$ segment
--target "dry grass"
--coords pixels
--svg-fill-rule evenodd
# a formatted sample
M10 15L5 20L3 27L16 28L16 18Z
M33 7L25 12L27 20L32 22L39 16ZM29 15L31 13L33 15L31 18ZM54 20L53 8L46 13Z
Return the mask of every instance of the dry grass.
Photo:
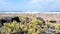
M7 16L26 16L33 17L31 16L35 17L39 16L43 18L45 20L50 20L48 19L54 20L58 20L56 21L60 20L60 14L0 14L0 18L2 15L2 17Z

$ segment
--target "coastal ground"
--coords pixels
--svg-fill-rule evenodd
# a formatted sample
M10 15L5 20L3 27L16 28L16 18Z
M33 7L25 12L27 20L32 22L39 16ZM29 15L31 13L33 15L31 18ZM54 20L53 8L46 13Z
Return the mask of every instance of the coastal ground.
M33 17L31 16L35 17L39 16L43 18L45 20L50 20L48 19L53 20L57 20L58 21L59 20L60 22L60 14L42 14L38 13L32 14L26 13L20 14L22 13L18 14L17 13L15 14L0 14L0 17L11 16L26 16Z

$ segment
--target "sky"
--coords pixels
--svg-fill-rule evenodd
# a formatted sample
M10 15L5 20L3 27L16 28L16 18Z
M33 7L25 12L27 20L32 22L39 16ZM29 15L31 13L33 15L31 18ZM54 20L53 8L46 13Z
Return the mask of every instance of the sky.
M60 11L60 0L0 0L0 11Z

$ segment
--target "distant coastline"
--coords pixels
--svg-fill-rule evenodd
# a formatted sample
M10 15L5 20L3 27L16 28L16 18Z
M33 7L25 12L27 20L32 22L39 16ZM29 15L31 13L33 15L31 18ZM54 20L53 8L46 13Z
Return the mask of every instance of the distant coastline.
M2 11L4 12L0 12L0 14L10 14L8 13L13 14L19 13L17 14L21 13L21 14L25 13L29 13L36 14L34 13L46 14L60 14L60 12L37 12L39 11L29 12L31 11L24 12L20 11L22 12L18 11L13 12L11 11L12 12L5 11L7 12Z

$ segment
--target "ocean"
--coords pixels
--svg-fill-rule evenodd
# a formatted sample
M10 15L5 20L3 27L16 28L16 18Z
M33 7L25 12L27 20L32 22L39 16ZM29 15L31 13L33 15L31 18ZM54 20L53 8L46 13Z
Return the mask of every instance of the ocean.
M36 14L34 13L46 14L60 14L60 12L45 12L35 11L31 12L33 11L24 11L26 12L22 11L0 11L0 14L10 14L8 13L14 14L19 13L17 14L22 13L29 13Z

